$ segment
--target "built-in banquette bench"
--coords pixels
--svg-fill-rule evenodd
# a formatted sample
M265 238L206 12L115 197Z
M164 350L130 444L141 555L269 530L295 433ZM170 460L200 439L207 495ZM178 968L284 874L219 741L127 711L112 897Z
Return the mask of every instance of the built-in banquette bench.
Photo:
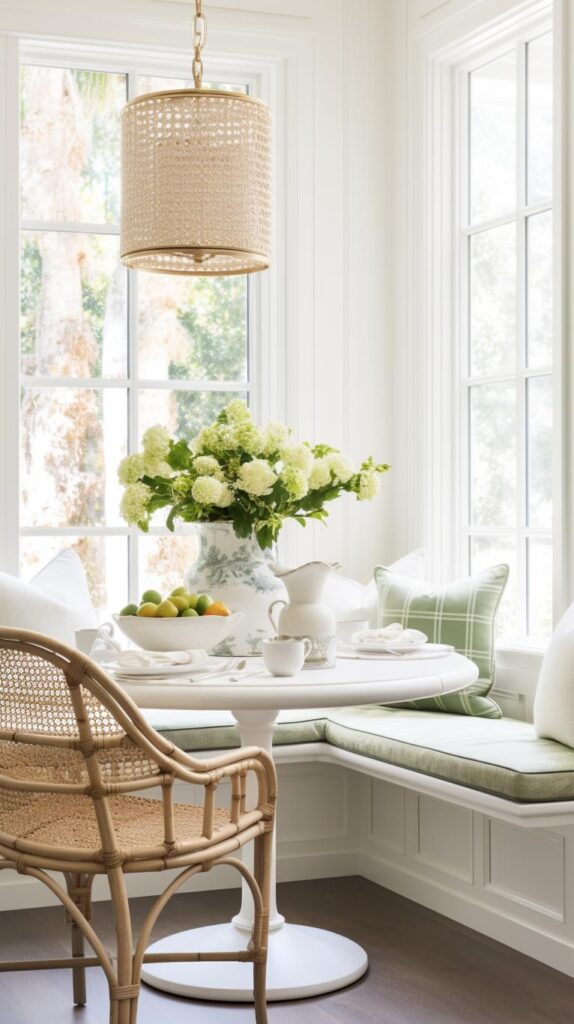
M281 713L273 740L280 775L279 876L289 878L359 873L489 935L574 976L574 750L554 741L538 739L531 723L510 718L488 719L374 706ZM186 751L214 751L239 745L239 737L229 712L146 712L153 725ZM306 834L306 822L314 821L313 832Z

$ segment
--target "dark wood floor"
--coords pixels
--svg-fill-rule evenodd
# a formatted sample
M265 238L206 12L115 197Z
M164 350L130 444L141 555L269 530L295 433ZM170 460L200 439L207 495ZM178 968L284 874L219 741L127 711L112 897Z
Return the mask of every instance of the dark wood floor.
M371 966L367 975L353 986L334 994L300 1002L270 1004L270 1024L571 1024L574 1018L574 980L360 878L346 878L285 884L279 887L280 906L290 920L339 930L362 944L368 951ZM71 979L68 971L36 972L29 974L0 974L0 1024L105 1024L107 1020L107 989L99 968L88 970L88 1006L74 1010L71 1001ZM22 959L63 955L68 937L61 910L53 908L0 914L0 959ZM253 1012L248 1006L192 1002L143 987L137 1024L253 1024ZM196 925L226 920L238 902L232 891L176 896L161 920L155 937ZM95 904L94 923L111 944L112 928L107 904ZM136 925L149 900L132 901Z

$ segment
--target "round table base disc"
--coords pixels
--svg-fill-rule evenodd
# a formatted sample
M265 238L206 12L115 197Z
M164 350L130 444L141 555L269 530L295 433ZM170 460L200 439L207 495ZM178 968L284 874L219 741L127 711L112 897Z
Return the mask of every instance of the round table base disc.
M336 933L299 925L287 924L279 930L269 934L269 953L267 975L267 997L269 1001L288 1000L315 996L342 988L354 982L364 974L368 965L367 954L358 944ZM171 993L192 998L229 1002L251 1002L253 998L252 986L253 964L234 962L206 962L184 963L148 963L142 970L142 980L153 987ZM190 951L228 951L246 948L246 936L230 923L226 923L178 933L162 939L149 947L148 952L158 953Z

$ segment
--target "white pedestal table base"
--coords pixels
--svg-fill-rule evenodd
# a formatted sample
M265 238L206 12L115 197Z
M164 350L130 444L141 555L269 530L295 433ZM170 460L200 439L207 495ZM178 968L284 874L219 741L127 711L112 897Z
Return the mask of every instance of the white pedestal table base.
M368 966L367 954L358 944L338 934L300 925L286 924L269 935L267 979L267 1001L297 999L319 995L345 987L363 976ZM155 988L181 996L226 1002L249 1002L253 1000L253 968L251 963L221 962L200 962L196 963L153 964L144 966L141 979ZM152 945L148 952L214 951L235 950L246 947L246 934L229 922L174 934Z
M354 982L364 974L368 965L367 955L359 945L338 934L305 926L286 924L276 905L275 884L275 849L274 845L271 887L267 977L267 999L273 1001L310 997L339 989ZM237 962L181 963L144 965L142 980L153 987L179 995L210 1000L247 1002L253 1000L253 964ZM241 909L232 922L185 931L160 940L149 947L149 953L227 951L245 949L249 941L253 920L253 901L248 887L243 882ZM240 731L242 746L258 746L271 752L273 731L278 711L233 710ZM253 843L242 851L247 865L252 866ZM252 776L248 781L248 806L254 796L254 780Z

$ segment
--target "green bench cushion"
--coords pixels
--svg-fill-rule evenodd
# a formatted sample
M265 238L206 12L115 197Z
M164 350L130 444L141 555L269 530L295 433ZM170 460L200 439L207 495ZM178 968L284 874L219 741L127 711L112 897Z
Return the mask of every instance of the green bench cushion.
M232 715L227 711L177 711L153 710L145 712L145 716L150 724L175 745L188 752L236 748L240 746L240 737ZM310 743L325 740L325 711L319 709L307 710L281 711L274 735L274 744L293 744Z
M532 724L507 718L490 719L370 705L338 709L281 712L274 736L275 745L300 744L325 741L343 750L520 802L544 802L574 799L574 750L555 741L537 738ZM174 744L189 752L239 747L239 733L228 711L147 711L146 716L149 722Z
M364 706L328 711L325 738L328 743L351 752L520 802L544 802L574 799L574 750L557 742L538 738L532 724L507 718L485 719L458 715Z

